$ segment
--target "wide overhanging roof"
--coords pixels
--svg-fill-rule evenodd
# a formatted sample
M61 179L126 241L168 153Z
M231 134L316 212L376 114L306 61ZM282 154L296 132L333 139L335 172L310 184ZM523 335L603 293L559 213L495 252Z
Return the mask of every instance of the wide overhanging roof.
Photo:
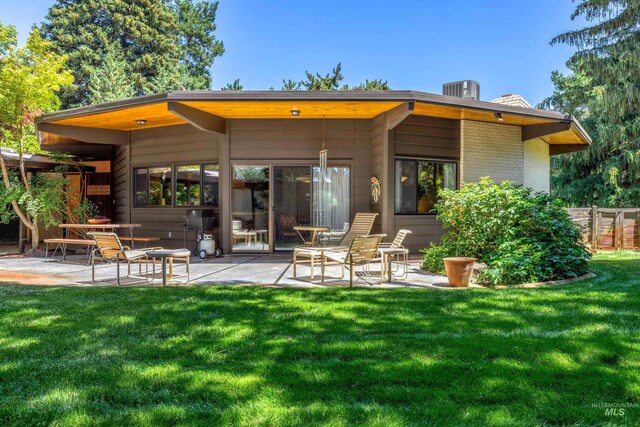
M511 106L501 104L413 91L174 91L92 106L71 109L43 115L37 121L43 145L60 144L67 136L65 132L56 133L55 128L90 128L116 132L124 132L184 124L213 123L211 130L216 131L222 125L214 123L216 119L221 123L227 119L287 119L291 120L314 119L370 119L384 113L408 104L412 110L410 114L450 119L469 120L527 127L531 137L541 137L551 145L558 145L552 154L580 150L590 143L590 137L572 116L559 112ZM293 117L290 110L300 110L300 116ZM144 126L137 124L137 119L146 121Z

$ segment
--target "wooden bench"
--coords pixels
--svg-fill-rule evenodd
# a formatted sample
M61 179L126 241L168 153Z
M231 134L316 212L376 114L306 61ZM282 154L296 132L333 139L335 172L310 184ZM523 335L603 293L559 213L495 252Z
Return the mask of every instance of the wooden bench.
M91 248L97 243L94 240L88 239L57 238L53 238L49 239L45 239L44 241L46 245L45 254L45 261L51 261L55 255L58 249L61 249L63 257L63 261L66 260L66 253L67 245L83 245L89 248L89 253L91 252ZM50 258L48 255L49 251L49 244L57 244Z
M144 243L144 247L146 247L148 243L160 241L160 237L133 237L135 238L127 237L122 237L118 236L121 241L134 242L140 242Z

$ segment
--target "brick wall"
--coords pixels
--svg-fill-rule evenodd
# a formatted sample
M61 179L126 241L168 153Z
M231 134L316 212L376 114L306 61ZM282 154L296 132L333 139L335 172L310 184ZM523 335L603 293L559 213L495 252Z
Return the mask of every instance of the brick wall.
M516 126L461 120L461 161L460 174L462 183L477 181L482 177L488 176L497 183L506 180L510 180L518 184L524 184L524 145L521 139L521 128Z
M550 168L549 145L541 139L532 139L524 142L524 186L533 188L536 191L541 191L550 192Z

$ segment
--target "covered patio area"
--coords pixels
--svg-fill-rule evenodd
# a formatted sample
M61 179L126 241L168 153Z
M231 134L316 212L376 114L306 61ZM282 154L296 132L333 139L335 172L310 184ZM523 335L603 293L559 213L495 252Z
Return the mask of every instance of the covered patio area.
M309 268L299 267L299 277L294 279L290 254L271 254L267 255L243 254L201 260L195 257L191 258L189 285L176 285L180 286L207 285L247 285L304 288L309 287L323 287L320 283L319 268L313 281L309 277ZM117 286L115 280L115 264L103 264L96 266L96 282L91 282L91 267L86 265L86 255L74 255L68 257L66 262L55 261L45 262L40 258L0 258L0 283L5 282L49 286L80 286L85 287L108 286ZM374 270L371 275L362 275L358 269L358 280L354 280L354 286L370 288L400 288L404 287L423 288L454 289L449 286L446 277L432 275L419 271L420 259L412 259L410 263L408 277L401 281L386 282L380 283L380 279ZM349 285L348 275L340 279L340 266L328 266L326 272L325 287L345 287ZM122 280L125 286L160 286L158 281L151 285L139 280Z

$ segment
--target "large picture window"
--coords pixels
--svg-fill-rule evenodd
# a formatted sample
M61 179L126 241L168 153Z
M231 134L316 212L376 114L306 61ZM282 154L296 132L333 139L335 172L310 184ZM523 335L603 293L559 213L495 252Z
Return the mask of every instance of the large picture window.
M218 164L191 164L189 165L158 166L138 168L134 168L134 188L133 203L135 207L146 207L165 206L188 207L209 206L218 207ZM172 175L175 169L175 177Z
M455 162L412 159L397 159L395 163L395 214L417 214L434 213L433 209L437 200L438 191L442 189L455 189L457 185L457 174Z

